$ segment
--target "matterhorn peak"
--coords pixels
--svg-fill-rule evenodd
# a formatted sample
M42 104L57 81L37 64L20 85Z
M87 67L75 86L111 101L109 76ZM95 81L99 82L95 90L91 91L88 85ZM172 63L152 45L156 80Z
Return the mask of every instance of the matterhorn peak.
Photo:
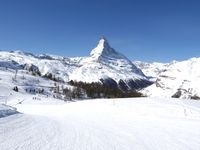
M95 48L91 51L90 56L94 58L99 58L100 56L111 57L116 57L114 58L119 57L124 57L124 56L116 51L112 48L110 46L106 38L105 37L101 37L96 47L97 48Z
M98 46L101 47L106 48L110 48L110 46L106 38L105 37L101 37L98 43L97 48Z

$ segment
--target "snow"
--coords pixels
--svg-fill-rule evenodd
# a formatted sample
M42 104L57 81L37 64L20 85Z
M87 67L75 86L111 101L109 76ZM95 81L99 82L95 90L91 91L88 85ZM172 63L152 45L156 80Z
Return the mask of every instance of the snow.
M16 108L3 104L0 104L0 118L4 117L18 113L16 109Z
M200 64L200 58L192 58L187 60L178 62L179 61L174 61L170 63L166 64L158 63L154 63L150 64L141 62L135 62L135 64L139 66L140 69L148 76L153 76L155 81L157 81L152 85L143 90L141 91L148 96L157 97L170 97L176 93L177 91L181 91L181 95L180 98L187 99L192 97L190 96L196 96L200 97L200 89L199 85L200 81L200 72L199 68Z
M155 84L142 91L153 97L149 98L109 99L88 100L72 102L66 102L53 98L53 94L50 89L55 86L55 82L44 78L37 75L33 76L29 71L23 69L24 64L33 65L37 66L43 75L46 73L53 73L58 77L62 77L63 81L68 81L73 78L78 80L91 81L96 81L103 77L104 78L111 77L116 80L132 78L137 79L146 79L141 70L136 67L127 59L119 53L110 47L106 40L102 39L89 57L66 58L66 57L50 55L41 55L37 56L19 51L13 52L0 52L0 150L7 150L25 149L34 150L61 150L65 149L74 150L130 150L137 149L144 150L148 149L157 150L163 149L170 150L174 149L179 150L199 150L200 144L200 101L196 101L166 98L162 97L169 97L180 88L187 91L184 96L188 96L187 94L199 94L199 84L198 86L200 74L199 68L200 64L200 58L194 58L181 62L174 62L167 64L156 63L148 65L140 66L140 68L145 67L144 72L151 76L150 72L154 72L153 77L157 79ZM44 94L29 93L24 90L28 88L44 88ZM19 88L19 93L11 90L16 86ZM60 86L70 87L62 82L57 84Z
M20 69L19 66L24 70L23 66L35 66L35 68L38 68L42 75L48 74L50 73L56 77L61 79L66 82L73 80L87 82L89 83L94 82L100 82L100 79L111 78L117 82L121 79L122 80L130 80L128 79L137 80L148 80L144 75L141 70L136 67L132 62L123 55L118 52L112 48L110 46L108 42L105 38L102 38L94 49L91 51L90 56L86 57L81 57L71 58L59 56L45 54L37 56L29 53L25 53L20 51L8 52L4 51L0 51L0 66L7 66L11 69ZM14 66L13 62L17 63Z
M47 100L51 99L52 101L56 101L56 103L60 103L58 102L62 100L54 99L51 97L55 96L55 93L51 90L55 88L55 84L60 87L67 88L65 87L70 88L71 86L61 82L60 83L56 83L53 81L36 75L34 76L29 72L25 70L20 70L17 72L16 79L15 77L16 71L12 69L2 67L2 69L0 66L0 104L5 104L10 102L8 101L14 101L16 105L26 100L31 101L34 99L37 99L34 101L40 102L42 98L43 100ZM29 92L30 89L37 91L43 89L44 92L40 94L35 92ZM17 86L20 92L16 92L12 89L16 86Z
M44 55L34 56L33 54L29 54L17 51L13 52L0 51L0 60L1 60L5 63L6 62L10 62L14 61L15 62L19 65L26 65L24 64L30 65L34 65L38 67L42 75L44 75L48 73L51 73L57 77L59 77L65 81L68 81L68 74L73 71L75 67L76 69L78 65L76 59L65 58L60 56L54 56ZM20 69L15 66L15 68L13 67L9 67L7 68L16 69ZM5 67L5 65L4 65L0 62L0 66L4 66Z
M46 150L56 149L83 150L98 150L113 149L118 150L147 149L160 150L158 149L194 150L198 150L200 146L200 101L190 101L186 100L182 101L175 99L135 98L130 99L106 99L79 101L71 103L57 104L53 102L42 101L41 103L31 103L28 101L16 106L18 110L23 113L5 117L0 119L0 144L1 150L27 149L31 150L39 149ZM11 100L9 104L13 104Z
M133 65L134 64L143 71L143 73L147 76L153 78L151 77L155 78L158 77L161 72L165 71L170 64L168 63L162 63L156 62L150 63L139 61L133 61Z
M90 56L95 59L99 59L99 57L103 57L101 56L108 57L112 57L116 58L127 59L127 58L112 48L110 46L107 40L104 37L100 39L98 44L97 47L96 47L91 51Z
M69 76L69 80L81 81L86 82L99 82L101 78L102 79L110 78L115 80L118 83L120 79L125 81L126 80L131 80L129 79L138 80L142 79L144 80L148 80L144 75L141 70L136 67L130 60L123 55L116 51L115 49L111 48L108 42L105 38L101 38L99 42L96 47L92 50L89 57L86 57L80 60L79 65L80 63L80 67L76 68Z

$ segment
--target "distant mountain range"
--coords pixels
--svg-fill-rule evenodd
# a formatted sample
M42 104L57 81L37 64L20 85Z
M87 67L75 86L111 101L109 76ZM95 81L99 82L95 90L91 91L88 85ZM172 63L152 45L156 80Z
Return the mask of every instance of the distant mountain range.
M200 98L200 85L199 87L200 79L200 58L194 58L184 61L180 62L174 61L170 63L149 63L138 61L131 62L128 58L111 47L108 42L105 38L101 38L98 43L96 47L92 50L89 56L85 57L80 57L72 58L60 56L41 54L43 55L35 55L19 51L13 51L9 52L5 51L0 51L0 67L10 68L16 70L28 70L36 75L43 76L50 76L53 78L63 82L76 81L80 81L90 83L94 82L98 82L109 85L109 86L122 89L123 90L139 90L143 93L148 96L170 97L189 98Z
M174 61L170 63L147 63L138 61L132 62L139 68L144 72L144 74L148 76L155 83L150 86L142 90L142 92L146 94L148 96L169 97L183 98L185 99L189 98L196 99L200 99L200 68L199 70L200 64L200 58L192 58L187 60L178 62L179 61Z
M10 52L0 51L0 66L5 66L14 69L26 69L30 68L32 70L36 71L35 73L43 76L47 76L51 75L61 81L67 82L72 80L75 81L80 81L89 83L96 82L100 82L106 84L110 86L119 88L125 90L138 90L147 87L153 83L144 75L142 71L138 68L128 59L123 55L118 52L112 48L110 46L108 42L105 38L101 38L98 43L96 47L91 51L90 56L86 57L70 58L60 56L48 55L40 55L36 56L32 54L19 51Z

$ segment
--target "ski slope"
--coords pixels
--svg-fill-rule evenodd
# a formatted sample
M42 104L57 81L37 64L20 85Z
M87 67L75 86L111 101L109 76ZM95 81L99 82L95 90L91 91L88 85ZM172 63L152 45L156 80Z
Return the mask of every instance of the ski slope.
M16 104L15 101L9 101L10 105L15 106L20 113L1 118L0 119L0 149L3 150L82 150L149 150L158 150L162 149L169 150L199 150L200 146L200 102L196 101L172 99L140 98L130 99L109 99L89 100L67 103L43 100L39 101L27 100L23 101L22 104Z

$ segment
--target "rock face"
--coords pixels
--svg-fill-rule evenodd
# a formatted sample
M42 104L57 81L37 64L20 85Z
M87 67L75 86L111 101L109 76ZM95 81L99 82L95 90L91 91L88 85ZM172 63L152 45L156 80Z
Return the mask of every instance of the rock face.
M24 66L24 70L26 70L30 72L34 75L41 75L41 74L38 67L32 64L25 64Z
M101 59L103 58L110 57L118 59L127 59L126 57L118 52L112 48L110 46L108 42L105 38L101 38L98 43L96 47L91 51L90 56L94 59L102 60Z

